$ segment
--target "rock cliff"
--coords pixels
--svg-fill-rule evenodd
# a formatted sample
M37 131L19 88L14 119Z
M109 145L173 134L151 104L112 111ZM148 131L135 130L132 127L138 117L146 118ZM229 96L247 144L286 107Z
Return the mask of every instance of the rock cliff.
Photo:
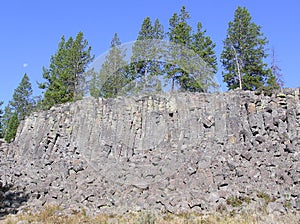
M114 213L143 210L167 211L172 213L189 212L241 211L246 210L255 211L262 210L281 213L300 210L300 96L299 89L286 89L281 93L276 94L271 97L252 92L239 91L213 94L189 93L146 95L127 98L107 99L86 98L76 102L54 107L50 110L33 114L20 124L15 141L11 145L0 144L1 162L0 181L7 189L1 193L2 212L9 211L15 212L27 207L35 209L48 204L57 204L70 210L84 208L91 213Z

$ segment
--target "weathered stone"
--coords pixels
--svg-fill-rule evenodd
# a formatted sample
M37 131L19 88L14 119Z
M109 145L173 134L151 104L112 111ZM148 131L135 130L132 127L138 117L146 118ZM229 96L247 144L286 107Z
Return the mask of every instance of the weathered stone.
M248 113L252 113L255 112L256 108L256 107L255 103L249 103L247 106L247 111Z
M292 195L289 199L291 204L290 211L299 210L300 174L299 160L300 138L300 119L299 90L289 90L281 95L266 97L250 91L240 91L214 94L192 93L163 94L112 99L99 99L87 98L76 102L54 107L51 110L35 113L20 124L15 142L9 145L0 142L0 181L5 186L14 186L7 191L0 190L1 203L5 206L6 212L14 212L27 206L35 209L52 202L67 208L79 209L84 208L90 213L108 213L156 209L176 213L192 211L204 213L220 209L241 211L240 204L254 210L266 205L269 212L288 212L285 198L288 191ZM15 206L14 210L8 210L11 205Z
M268 213L272 213L276 212L285 213L286 211L286 210L282 204L275 202L269 202L271 203L267 203L267 211Z
M243 152L241 155L243 158L249 161L250 161L252 157L252 153L248 151L249 152Z

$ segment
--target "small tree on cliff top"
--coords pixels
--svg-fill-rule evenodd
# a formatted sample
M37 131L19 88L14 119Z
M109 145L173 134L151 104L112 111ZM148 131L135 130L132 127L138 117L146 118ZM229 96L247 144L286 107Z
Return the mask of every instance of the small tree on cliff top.
M49 69L43 68L43 78L47 81L39 84L40 89L45 89L43 103L45 108L49 108L55 104L63 103L75 100L79 98L83 95L82 83L85 82L85 71L89 63L93 60L94 56L91 55L91 48L88 44L88 41L83 37L83 33L79 32L74 40L71 36L66 42L64 36L62 37L58 47L58 51L51 57Z
M28 76L25 73L18 87L14 90L13 97L12 101L10 101L10 104L14 112L16 112L19 120L23 120L24 118L30 114L33 109L34 105L34 101L32 96L33 90L32 92L32 87Z
M92 79L92 85L95 89L90 89L92 96L97 97L103 97L107 98L116 97L124 86L131 80L128 74L126 69L125 52L121 45L121 42L116 32L112 39L109 52L105 59L104 63L103 63L99 73L94 73ZM98 85L94 85L94 83L98 83Z
M271 75L271 73L264 61L267 56L266 49L266 45L268 42L261 31L261 27L252 22L250 14L246 8L238 7L234 14L234 20L230 22L227 32L227 36L224 42L224 48L221 55L221 59L224 69L223 75L224 81L229 89L233 89L240 88L246 90L254 90L262 88L267 82Z
M164 30L158 19L155 20L154 24L152 24L150 17L146 17L143 21L136 41L133 46L132 51L133 54L131 58L130 71L137 84L135 91L150 89L157 91L161 91L161 84L159 80L158 76L163 74L163 70L161 64L160 59L162 55L163 46L162 46L162 41L164 37Z

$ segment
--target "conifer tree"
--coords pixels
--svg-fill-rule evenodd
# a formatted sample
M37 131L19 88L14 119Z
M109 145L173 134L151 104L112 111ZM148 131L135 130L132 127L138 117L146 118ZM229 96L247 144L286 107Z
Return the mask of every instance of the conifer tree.
M192 27L189 25L187 20L190 19L190 15L186 10L185 6L182 6L181 10L179 15L175 12L169 21L169 30L168 35L170 43L169 49L169 53L174 60L171 64L166 64L165 69L167 74L166 78L171 80L171 91L174 92L176 82L183 89L187 90L187 86L184 87L184 84L188 84L188 75L187 71L185 71L178 65L184 63L183 61L188 60L188 50L191 45L192 37L191 31L192 33Z
M201 22L197 22L197 29L195 33L193 33L192 38L191 49L195 52L196 52L199 57L204 60L211 69L213 71L213 75L217 73L217 59L215 51L216 44L212 41L210 37L206 35L207 30L202 30L202 26Z
M27 116L32 112L35 106L35 102L32 96L32 87L28 76L25 73L18 87L14 91L13 95L13 99L9 101L8 105L5 107L3 117L2 115L0 119L2 136L4 136L6 141L9 142L13 140L15 136L18 127L19 121L23 120Z
M194 69L194 77L197 77L196 81L190 80L190 86L193 86L195 91L207 92L211 89L214 89L218 87L218 85L215 80L215 76L217 72L217 59L215 51L216 44L212 41L210 37L206 35L206 30L202 30L202 24L198 21L196 31L192 35L191 48L200 62L199 66Z
M254 23L248 10L244 7L238 7L234 14L234 20L229 23L226 39L224 41L224 48L221 55L221 59L224 69L223 75L224 81L229 89L233 89L240 88L246 90L254 90L259 89L266 85L271 73L264 61L267 56L266 49L266 45L268 42L261 31L261 27Z
M132 49L133 53L130 66L132 75L134 78L136 83L135 90L136 91L144 90L159 91L161 90L161 84L159 80L159 75L163 74L162 62L160 60L162 56L162 49L163 51L162 41L164 38L164 30L158 19L155 20L154 24L152 24L150 17L146 17L143 22L136 41Z
M34 105L34 101L32 96L33 90L32 92L32 87L28 76L27 75L25 73L18 87L14 90L13 97L12 101L10 101L10 105L15 113L17 114L18 118L18 120L22 120L27 116L30 114L33 109Z
M154 22L153 29L153 38L151 39L159 40L163 40L165 36L164 29L163 25L160 23L158 18L156 18Z
M281 69L278 66L276 60L274 47L272 50L272 59L271 66L268 78L267 79L266 84L258 89L260 91L264 91L262 92L266 95L272 95L273 92L277 90L282 89L284 85L284 83L282 79Z
M19 123L18 116L16 112L11 116L11 117L8 122L7 131L6 129L5 137L5 141L9 143L12 142L15 138L17 131L17 130Z
M272 60L271 65L272 75L275 77L273 77L275 84L275 86L278 86L276 87L282 89L284 87L284 83L282 75L281 70L277 64L275 52L275 50L273 47L272 52Z
M205 35L206 31L202 29L202 24L199 22L195 33L187 21L191 18L184 5L181 9L180 14L174 13L169 22L169 32L168 34L170 42L168 52L173 60L165 66L167 75L166 78L171 80L171 91L174 91L176 82L180 90L196 92L207 92L211 86L214 88L218 86L215 81L215 74L217 70L217 63L214 49L215 45L212 41L209 36Z
M88 86L89 90L89 94L94 97L97 98L102 96L101 93L101 86L102 86L99 73L95 72L94 68L86 72L86 76L90 78L90 80Z
M126 69L125 52L121 45L121 42L116 32L111 42L110 50L99 72L99 76L95 73L93 74L92 83L93 81L91 95L95 97L101 97L110 98L115 97L120 94L121 94L122 88L128 84L131 79ZM101 84L97 88L97 83Z
M49 108L55 104L63 103L75 100L83 96L83 91L82 86L85 81L85 77L84 75L88 65L94 58L91 54L91 48L88 44L88 41L83 37L83 33L79 32L74 40L71 36L66 42L64 36L62 37L60 42L58 46L58 51L51 57L49 69L43 68L43 77L46 81L44 83L40 83L39 86L41 89L45 89L44 97L43 101L45 108Z

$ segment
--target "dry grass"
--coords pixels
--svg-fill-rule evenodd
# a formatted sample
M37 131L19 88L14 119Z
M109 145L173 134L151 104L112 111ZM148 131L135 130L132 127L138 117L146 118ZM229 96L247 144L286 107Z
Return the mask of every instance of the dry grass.
M177 215L171 214L157 214L146 212L134 213L130 213L120 216L112 216L104 214L94 217L88 216L84 210L70 215L63 215L61 208L57 206L49 206L37 213L26 212L28 214L21 214L12 216L8 216L3 220L0 223L9 224L15 224L20 223L25 224L29 223L42 224L73 224L84 223L95 224L118 223L153 224L165 224L169 223L178 224L214 224L218 223L223 224L244 224L267 223L287 223L292 224L300 223L300 219L294 214L287 214L283 216L277 217L270 215L257 215L253 214L233 215L210 215L206 216L197 214L190 213Z

